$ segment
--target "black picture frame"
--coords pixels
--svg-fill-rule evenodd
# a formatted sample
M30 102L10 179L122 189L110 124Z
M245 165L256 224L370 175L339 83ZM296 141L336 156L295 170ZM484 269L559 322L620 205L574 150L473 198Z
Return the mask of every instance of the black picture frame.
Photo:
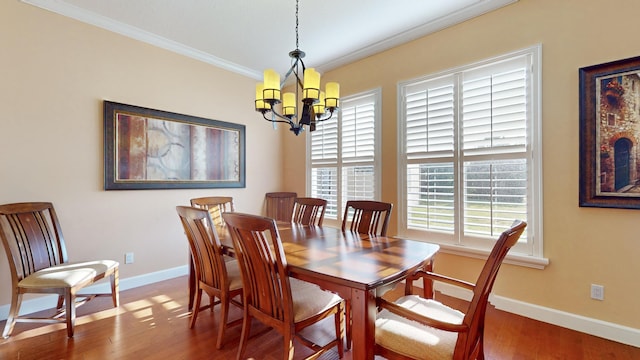
M245 188L245 126L238 124L114 102L104 100L104 190L184 189L203 188Z
M579 68L580 160L580 176L579 207L592 207L640 209L640 135L640 56Z

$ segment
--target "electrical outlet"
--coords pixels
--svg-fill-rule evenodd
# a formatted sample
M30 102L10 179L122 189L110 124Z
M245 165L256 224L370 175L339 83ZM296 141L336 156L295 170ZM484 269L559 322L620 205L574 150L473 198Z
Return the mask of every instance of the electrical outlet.
M129 253L125 253L125 264L130 264L134 263L134 253L132 252L127 252Z
M604 286L601 285L591 284L591 298L597 300L604 300Z

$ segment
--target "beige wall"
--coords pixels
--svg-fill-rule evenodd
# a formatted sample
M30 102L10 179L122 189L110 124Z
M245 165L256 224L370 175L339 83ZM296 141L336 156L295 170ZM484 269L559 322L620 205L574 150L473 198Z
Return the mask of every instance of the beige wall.
M637 233L640 211L578 207L579 182L578 68L586 66L640 55L638 43L640 4L635 0L598 1L594 0L521 0L514 4L396 48L327 73L324 77L340 81L342 94L347 95L378 87L382 87L383 145L382 174L383 200L397 203L397 82L403 81L489 58L537 44L542 44L543 64L542 96L544 219L544 254L551 263L544 271L505 265L501 271L494 289L496 294L541 306L640 329L640 288L637 280L640 273L640 238ZM474 281L481 265L481 261L450 255L440 255L436 264L437 270ZM590 283L605 285L605 301L590 300ZM292 143L285 161L302 163L297 154L305 150ZM286 179L300 179L304 174L300 171L288 173ZM393 219L391 233L397 230L397 221Z
M262 211L264 192L281 190L280 133L270 130L253 110L255 80L52 13L14 0L0 2L0 70L0 203L31 201L52 201L58 212L71 259L110 258L123 262L125 252L135 252L135 264L121 265L121 279L184 265L187 259L187 245L175 211L175 205L187 204L192 196L233 195L238 210L256 213ZM246 124L246 189L103 191L103 100L107 100L196 116ZM0 306L10 302L10 279L4 250L0 245Z

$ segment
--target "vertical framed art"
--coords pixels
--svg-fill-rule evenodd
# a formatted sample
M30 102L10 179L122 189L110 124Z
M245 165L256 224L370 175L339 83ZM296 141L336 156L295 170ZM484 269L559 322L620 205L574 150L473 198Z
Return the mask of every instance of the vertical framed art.
M587 207L603 207L640 209L640 56L586 67L579 68L580 124L580 188L579 205Z

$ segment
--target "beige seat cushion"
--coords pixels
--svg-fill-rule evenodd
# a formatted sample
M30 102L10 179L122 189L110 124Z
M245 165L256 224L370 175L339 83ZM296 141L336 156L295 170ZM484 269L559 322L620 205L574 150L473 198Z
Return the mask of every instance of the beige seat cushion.
M317 285L304 281L293 278L290 278L290 280L293 301L294 321L299 322L328 309L334 306L338 303L342 301L341 297L331 292L323 290Z
M375 336L377 344L394 351L418 359L451 359L457 339L457 333L444 331L423 325L419 323L394 314L387 310L383 310L377 315ZM465 315L461 312L448 307L436 301L419 297L415 295L403 296L395 302L396 304L431 318L454 324L461 324Z
M227 269L227 275L230 282L229 290L233 290L237 289L242 288L242 282L241 271L237 260L232 260L228 261L224 261Z
M118 262L110 260L101 260L97 261L91 261L75 263L69 263L50 267L38 271L21 280L18 284L19 287L28 288L58 288L73 287L92 279L97 276L105 273L118 266Z

